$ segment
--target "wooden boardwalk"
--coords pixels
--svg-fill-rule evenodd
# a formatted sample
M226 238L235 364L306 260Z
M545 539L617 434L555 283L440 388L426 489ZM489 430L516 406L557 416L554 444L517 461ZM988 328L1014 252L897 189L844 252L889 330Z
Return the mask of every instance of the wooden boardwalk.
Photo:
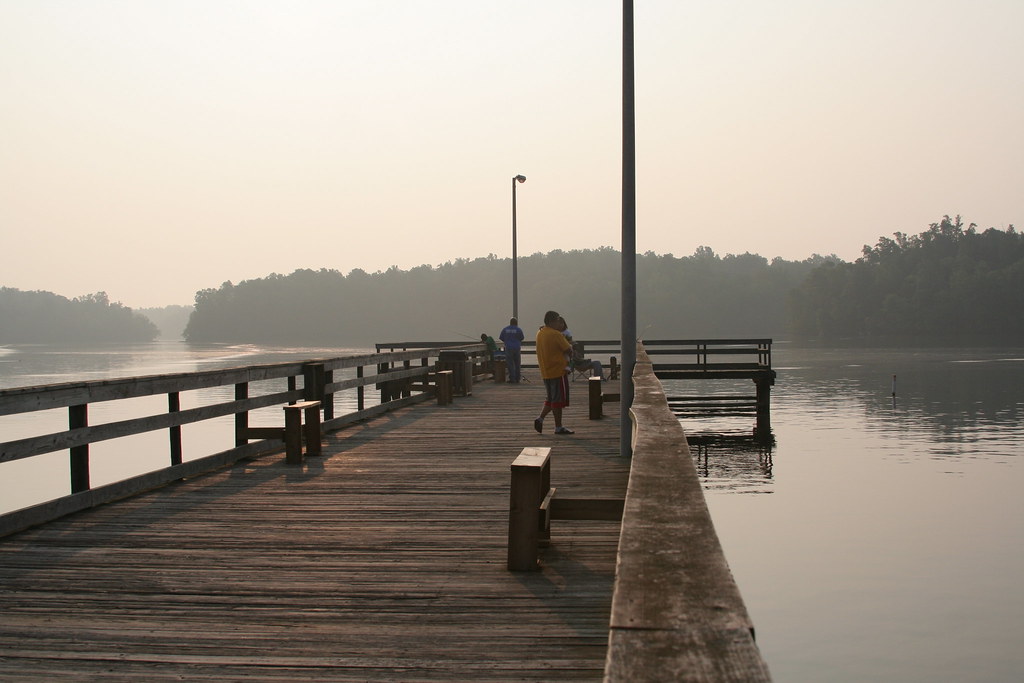
M517 385L476 384L473 394L445 407L424 403L327 435L323 455L289 468L282 454L254 460L60 520L0 540L0 680L246 680L533 681L600 680L604 668L619 526L618 522L556 522L539 573L511 573L506 570L509 466L524 446L552 446L552 484L562 494L584 497L622 497L629 466L618 454L618 404L608 404L604 421L587 420L586 385L578 381L565 422L578 432L571 437L537 433L531 428L544 392L534 374L533 383Z

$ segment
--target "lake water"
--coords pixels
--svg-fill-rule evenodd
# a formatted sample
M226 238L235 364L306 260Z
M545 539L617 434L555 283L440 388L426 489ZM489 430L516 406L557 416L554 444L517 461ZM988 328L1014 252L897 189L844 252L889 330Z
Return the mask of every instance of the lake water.
M776 443L770 451L752 445L694 450L704 478L709 509L755 625L758 643L777 681L1024 681L1024 391L1024 349L850 350L793 349L777 344L772 355L779 376L772 397L772 425ZM688 432L749 427L749 418L683 421Z
M1024 349L846 350L800 349L776 343L773 355L779 377L772 393L772 447L738 441L692 449L716 528L757 630L758 642L776 681L1024 681L1024 477ZM357 353L357 349L264 348L250 346L191 348L176 341L152 345L71 351L43 347L0 349L0 387L196 370ZM22 496L39 495L18 462L0 464L0 510L21 507ZM750 431L750 417L684 419L687 433ZM0 419L0 440L41 433L23 417ZM118 451L109 451L97 476L116 477ZM67 454L55 454L50 469L61 482L67 476ZM711 383L714 392L750 394L753 386L748 382L732 387ZM667 393L694 393L693 388L666 383ZM213 434L195 433L192 442L205 445ZM151 446L133 445L134 454Z

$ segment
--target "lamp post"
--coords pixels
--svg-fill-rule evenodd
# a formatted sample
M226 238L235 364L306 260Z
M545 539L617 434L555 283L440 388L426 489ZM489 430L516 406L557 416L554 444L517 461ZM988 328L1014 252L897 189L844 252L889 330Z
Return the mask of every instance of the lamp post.
M512 317L518 318L518 288L517 265L517 239L516 204L516 187L517 183L524 183L526 179L525 175L520 174L512 177L512 291Z
M622 186L621 351L622 359L620 391L620 454L632 458L632 421L629 413L634 397L632 375L636 360L637 327L636 320L636 217L635 130L635 81L633 0L623 0L622 117Z

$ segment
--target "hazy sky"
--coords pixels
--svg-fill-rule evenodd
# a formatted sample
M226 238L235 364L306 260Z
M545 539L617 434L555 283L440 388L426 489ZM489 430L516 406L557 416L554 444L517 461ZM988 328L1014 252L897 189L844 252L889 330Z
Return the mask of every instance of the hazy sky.
M519 254L620 245L621 2L609 0L288 0L188 1L0 0L0 285L76 296L101 290L131 307L191 304L195 290L301 268L371 271L511 253L511 176L522 172L529 180L518 188ZM686 256L703 244L721 254L750 252L793 259L832 252L850 261L882 234L919 233L948 213L987 228L1024 227L1024 3L1020 0L814 0L736 1L636 0L637 250Z

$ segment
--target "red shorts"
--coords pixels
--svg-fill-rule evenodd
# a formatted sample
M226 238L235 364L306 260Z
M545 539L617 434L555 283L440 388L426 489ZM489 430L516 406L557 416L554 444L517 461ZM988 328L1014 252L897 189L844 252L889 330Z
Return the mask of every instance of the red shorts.
M546 394L545 406L552 408L561 408L569 405L569 388L568 375L562 375L561 377L550 379L544 379Z

